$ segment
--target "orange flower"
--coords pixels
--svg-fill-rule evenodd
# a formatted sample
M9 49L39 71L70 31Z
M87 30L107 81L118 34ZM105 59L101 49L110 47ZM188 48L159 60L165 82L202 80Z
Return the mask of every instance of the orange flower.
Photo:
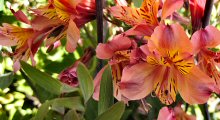
M158 16L159 2L160 4L159 0L144 0L140 8L135 8L124 6L114 6L110 8L109 9L110 13L115 17L118 19L123 21L129 25L134 26L140 24L147 24L151 26L156 26L159 24L158 19L159 14ZM170 15L176 10L180 9L183 4L183 0L166 0L163 5L162 10L162 16L161 14L162 21L168 17Z
M48 46L52 45L57 41L67 36L66 50L69 52L73 52L77 46L77 43L80 37L80 33L79 28L81 27L88 22L94 19L95 19L95 0L81 0L79 1L75 0L71 1L65 0L51 0L48 5L37 9L32 9L33 12L37 15L36 19L32 22L32 26L37 29L42 28L40 29L47 27L47 28L52 27L54 28L49 32L52 33L48 36L48 40L46 41L46 45Z
M208 76L204 73L194 64L193 51L192 45L185 32L182 27L178 24L174 24L172 25L160 25L155 28L154 32L151 37L148 44L140 47L147 57L145 62L136 64L130 67L124 68L123 72L120 85L121 93L126 97L131 100L135 100L144 98L149 94L154 91L159 98L161 102L168 105L173 103L176 99L176 95L178 92L185 101L190 104L199 103L197 104L205 103L211 94L214 90L214 81Z
M208 75L213 78L214 78L216 84L220 89L220 74L217 68L220 58L220 53L215 51L211 50L211 48L215 48L216 46L220 45L220 40L219 42L220 35L220 31L214 27L212 26L208 26L204 29L202 29L197 31L193 34L191 42L192 42L195 53L197 53L198 64L201 69Z
M5 23L4 22L3 27L0 27L0 34L5 37L2 39L0 39L0 44L6 46L16 46L16 48L13 54L13 59L14 63L13 67L15 72L16 71L20 69L20 60L22 60L27 61L30 57L32 61L33 66L35 63L34 58L33 58L39 47L43 41L46 36L47 35L43 33L45 32L44 30L40 31L35 31L31 28L22 28L12 25Z
M110 59L109 64L110 64L112 69L113 83L114 94L115 98L121 101L121 100L126 102L128 101L127 98L122 95L120 90L119 88L119 84L121 80L122 75L122 71L124 68L126 66L130 64L131 50L132 49L136 47L134 42L130 39L120 34L114 37L113 40L105 44L100 43L97 47L96 50L96 54L99 59ZM99 98L100 83L102 75L106 67L106 66L102 68L96 76L94 81L95 85L95 89L93 97L94 99L98 100Z

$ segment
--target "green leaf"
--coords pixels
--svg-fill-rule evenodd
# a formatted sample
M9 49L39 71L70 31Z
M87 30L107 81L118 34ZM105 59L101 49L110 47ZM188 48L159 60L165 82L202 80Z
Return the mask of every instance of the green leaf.
M96 101L92 98L90 98L87 103L86 106L85 115L84 113L85 120L95 120L96 117L97 119L98 111L98 102Z
M81 111L85 111L85 109L83 105L82 101L80 97L67 97L65 98L58 98L51 101L53 106L69 108L69 109L73 109Z
M30 87L31 87L34 92L36 96L40 101L42 103L43 103L47 100L48 100L58 97L58 95L55 95L45 90L45 88L43 88L37 84L26 75L23 70L20 70L21 73L23 77L26 81Z
M139 8L140 7L141 7L143 0L133 0L134 6Z
M62 107L71 109L81 111L85 111L85 109L82 102L80 97L68 97L66 98L58 98L48 101L47 101L40 106L36 115L33 119L34 120L42 120L48 115L49 109L50 106L54 106L52 108L58 107L58 108Z
M88 70L85 66L84 64L80 63L79 62L77 69L77 74L79 82L79 85L83 95L85 103L87 102L92 95L94 90L93 80Z
M55 111L49 110L49 113L48 111L47 116L42 120L63 120L63 115Z
M49 105L50 107L51 103L50 101L47 101L43 104L42 104L38 110L37 114L36 115L33 120L42 120L46 117L49 110Z
M120 120L120 119L122 116L124 112L125 108L125 104L122 102L118 102L111 107L105 112L100 115L97 119L98 120Z
M56 79L53 78L49 75L43 72L42 72L39 70L26 63L22 61L21 60L21 65L23 70L24 70L26 74L30 79L31 81L32 79L32 82L37 84L43 88L47 91L56 95L62 94L61 93L61 89L62 85L61 82Z
M9 87L13 80L13 73L11 72L9 73L7 73L0 76L0 87L1 89L5 89L5 88Z
M66 84L62 84L61 91L61 93L66 93L75 92L79 90L78 88L73 87Z
M106 111L108 108L114 104L113 89L112 76L110 66L108 66L103 73L101 82L100 87L100 92L98 106L98 113L99 115Z
M69 110L64 117L64 120L80 120L75 110Z

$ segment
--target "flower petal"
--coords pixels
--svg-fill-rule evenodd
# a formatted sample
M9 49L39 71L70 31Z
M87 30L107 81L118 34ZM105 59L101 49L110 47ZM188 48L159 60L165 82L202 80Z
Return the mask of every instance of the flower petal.
M166 0L163 6L162 11L162 20L165 19L167 18L165 17L167 17L177 10L179 10L183 5L184 1L182 0Z
M209 77L204 73L197 67L195 66L191 71L189 74L183 76L182 74L177 74L177 86L178 90L184 101L185 101L190 104L202 104L206 102L209 98L211 94L214 90L214 80Z
M110 8L109 9L109 10L111 14L112 15L116 18L123 21L127 24L133 26L144 22L144 20L141 16L140 14L140 10L136 8L134 8L123 6L114 6Z
M132 46L132 40L131 42L130 38L123 36L125 35L120 34L116 36L115 36L112 41L109 42L109 44L110 48L114 51L126 50Z
M158 13L159 4L159 0L144 0L140 9L140 13L142 18L144 18L145 22L151 25L158 25L157 15Z
M175 116L174 115L174 111L173 110L168 108L169 107L164 107L160 109L159 114L157 120L176 120Z
M132 46L132 42L129 38L124 36L120 34L120 35L115 36L112 41L107 42L109 43L103 44L101 43L97 46L96 51L97 57L101 59L108 59L112 57L114 53L114 52L124 50L126 50Z
M11 11L16 18L18 20L27 24L30 24L30 22L25 14L20 10L19 9L16 13L14 10L10 8Z
M135 36L133 35L140 36L151 36L153 32L155 27L147 24L139 24L130 29L125 32L124 34L128 36Z
M14 46L18 43L16 41L12 40L11 40L5 36L1 34L0 35L0 45L5 46Z
M71 20L70 19L69 24L67 31L67 37L66 50L69 52L73 52L75 49L77 45L77 43L80 38L80 32L75 23Z
M192 45L190 41L183 28L178 24L166 25L162 25L162 24L155 28L154 32L151 37L151 39L149 42L149 49L152 51L156 50L155 49L155 48L163 55L168 53L165 52L170 51L174 51L178 50L181 53L187 52L188 53L192 53Z
M108 44L99 43L96 49L96 56L100 59L108 59L112 57L114 53L114 52L111 48L110 49Z
M32 25L33 29L38 30L43 30L43 29L52 27L61 25L62 23L62 21L58 20L50 19L46 17L42 16L36 16L31 22L31 27Z
M220 43L220 39L219 41L220 35L220 31L216 28L212 26L207 26L206 28L195 32L192 36L192 37L191 41L194 49L194 52L198 52L203 48L213 48L219 45Z
M122 77L120 85L121 94L130 100L136 100L141 99L145 97L153 91L153 87L155 78L158 76L158 71L157 67L154 66L146 63L141 63L134 65L129 68L124 68L122 75Z

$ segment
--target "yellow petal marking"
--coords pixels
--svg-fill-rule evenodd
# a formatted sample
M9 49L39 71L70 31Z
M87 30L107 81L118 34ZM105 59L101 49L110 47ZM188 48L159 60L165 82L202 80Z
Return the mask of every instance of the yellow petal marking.
M14 40L17 42L17 48L19 48L23 46L27 43L27 40L31 38L34 32L32 29L26 28L22 28L8 24L4 24L3 27L0 28L1 33L9 38L9 39Z

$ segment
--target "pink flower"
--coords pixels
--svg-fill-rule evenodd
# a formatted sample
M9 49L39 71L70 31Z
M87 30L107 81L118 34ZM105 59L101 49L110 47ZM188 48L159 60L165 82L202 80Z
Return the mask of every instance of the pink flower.
M77 87L79 84L77 76L77 71L76 73L77 67L79 62L81 62L85 64L88 64L91 59L94 55L94 50L91 48L87 48L85 51L84 55L71 66L62 71L59 75L59 77L60 81L73 87Z
M208 26L204 29L202 29L195 32L192 37L192 40L191 40L195 53L197 53L198 64L201 70L202 70L208 75L214 79L218 89L220 86L220 74L217 68L218 66L219 68L220 53L212 50L210 49L217 47L220 43L219 39L220 37L220 31L214 27L212 26Z
M0 45L9 46L16 46L15 50L12 55L13 55L13 60L14 64L13 67L15 72L20 69L20 60L27 61L30 57L33 65L35 65L34 56L38 49L41 44L45 38L46 37L45 30L40 31L36 31L31 28L22 28L12 25L5 23L3 23L3 27L0 27L0 34L4 37L0 37L3 39L0 39Z
M62 71L59 75L59 77L60 81L73 87L77 87L79 84L76 71L78 63L78 61L76 61L75 64L74 64L70 67Z
M98 58L103 59L110 59L109 62L109 66L110 64L112 69L113 83L114 95L116 99L124 101L128 101L128 99L121 94L119 86L120 80L121 82L122 71L124 68L126 66L130 64L130 57L132 53L131 52L132 49L136 48L136 43L132 40L127 37L123 36L123 34L122 34L115 36L112 40L105 44L101 43L97 46L96 50L96 54ZM98 100L99 98L100 83L102 75L104 71L107 66L106 66L102 68L96 76L94 81L95 87L95 89L93 97L94 99Z
M183 0L166 0L164 1L161 9L162 13L161 16L159 13L158 15L160 1L158 0L144 0L142 3L141 7L139 8L128 7L124 5L120 5L114 6L109 8L110 13L116 18L126 23L127 24L132 26L133 28L126 32L125 31L125 35L129 35L128 36L132 35L149 36L147 37L151 36L153 29L161 23L159 23L158 19L159 15L161 17L161 21L160 22L163 23L166 18L171 15L177 10L181 8L183 4Z
M49 33L50 33L47 40L46 41L46 45L49 46L53 45L56 41L60 40L66 36L67 37L66 50L69 52L73 52L77 46L77 42L79 41L80 36L80 32L79 28L81 27L88 22L94 19L96 14L95 11L96 11L95 6L95 0L84 0L78 1L58 0L51 0L47 6L41 7L37 9L32 9L32 10L37 17L32 21L32 26L37 29L41 28L42 29L46 27L47 28L53 27Z
M156 120L196 120L196 117L192 115L187 115L182 109L180 105L177 106L173 108L163 107L160 111L158 117L158 119Z
M161 102L168 105L173 103L176 99L176 94L179 93L183 99L185 101L190 104L198 103L200 104L206 102L211 94L214 90L214 81L208 76L204 73L194 64L193 51L192 45L183 28L179 24L167 25L162 25L162 24L156 27L147 45L144 45L140 47L142 51L146 54L146 61L144 62L133 65L134 66L124 68L123 71L120 86L121 93L126 97L131 100L136 100L144 98L152 92L154 92Z

